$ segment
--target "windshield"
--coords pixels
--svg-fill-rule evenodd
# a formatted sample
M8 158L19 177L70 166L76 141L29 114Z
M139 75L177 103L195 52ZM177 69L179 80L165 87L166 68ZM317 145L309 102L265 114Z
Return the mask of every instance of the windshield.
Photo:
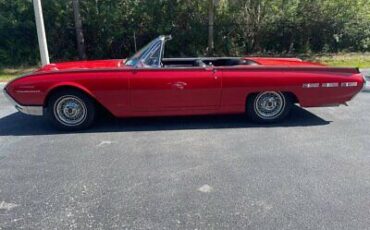
M159 42L158 39L155 39L155 40L151 42L145 46L128 59L127 60L125 64L131 66L135 66L139 60L143 58L150 50L150 49L155 43Z

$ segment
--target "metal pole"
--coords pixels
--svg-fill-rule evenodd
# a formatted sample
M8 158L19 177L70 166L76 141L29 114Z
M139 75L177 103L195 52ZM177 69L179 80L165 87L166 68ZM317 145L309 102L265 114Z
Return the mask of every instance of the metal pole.
M48 50L46 37L42 9L41 0L33 0L34 9L35 13L36 24L38 39L40 51L40 53L42 65L45 65L50 63Z

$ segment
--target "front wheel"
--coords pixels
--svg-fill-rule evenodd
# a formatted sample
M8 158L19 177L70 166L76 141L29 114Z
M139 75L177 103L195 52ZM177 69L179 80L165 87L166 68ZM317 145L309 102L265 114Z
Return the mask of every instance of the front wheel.
M85 129L89 127L93 124L95 118L96 110L95 103L90 97L85 94L81 92L76 90L68 89L69 90L64 90L54 93L50 98L48 103L47 114L48 118L56 128L63 130L71 131Z
M291 97L287 96L280 92L270 91L266 91L249 97L247 103L246 107L247 114L253 121L261 123L271 123L278 122L284 119L289 113L291 109L292 103Z

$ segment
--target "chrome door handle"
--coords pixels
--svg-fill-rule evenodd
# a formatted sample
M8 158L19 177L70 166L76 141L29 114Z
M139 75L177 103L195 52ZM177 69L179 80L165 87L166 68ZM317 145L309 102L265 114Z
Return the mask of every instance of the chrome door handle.
M170 85L174 88L183 90L187 84L186 82L174 82L172 83L167 83Z

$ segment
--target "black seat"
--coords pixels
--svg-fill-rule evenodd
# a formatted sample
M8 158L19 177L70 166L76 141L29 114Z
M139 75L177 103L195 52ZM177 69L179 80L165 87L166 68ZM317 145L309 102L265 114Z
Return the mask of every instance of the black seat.
M204 68L208 66L200 59L196 59L194 62L194 66L200 67L204 67Z

